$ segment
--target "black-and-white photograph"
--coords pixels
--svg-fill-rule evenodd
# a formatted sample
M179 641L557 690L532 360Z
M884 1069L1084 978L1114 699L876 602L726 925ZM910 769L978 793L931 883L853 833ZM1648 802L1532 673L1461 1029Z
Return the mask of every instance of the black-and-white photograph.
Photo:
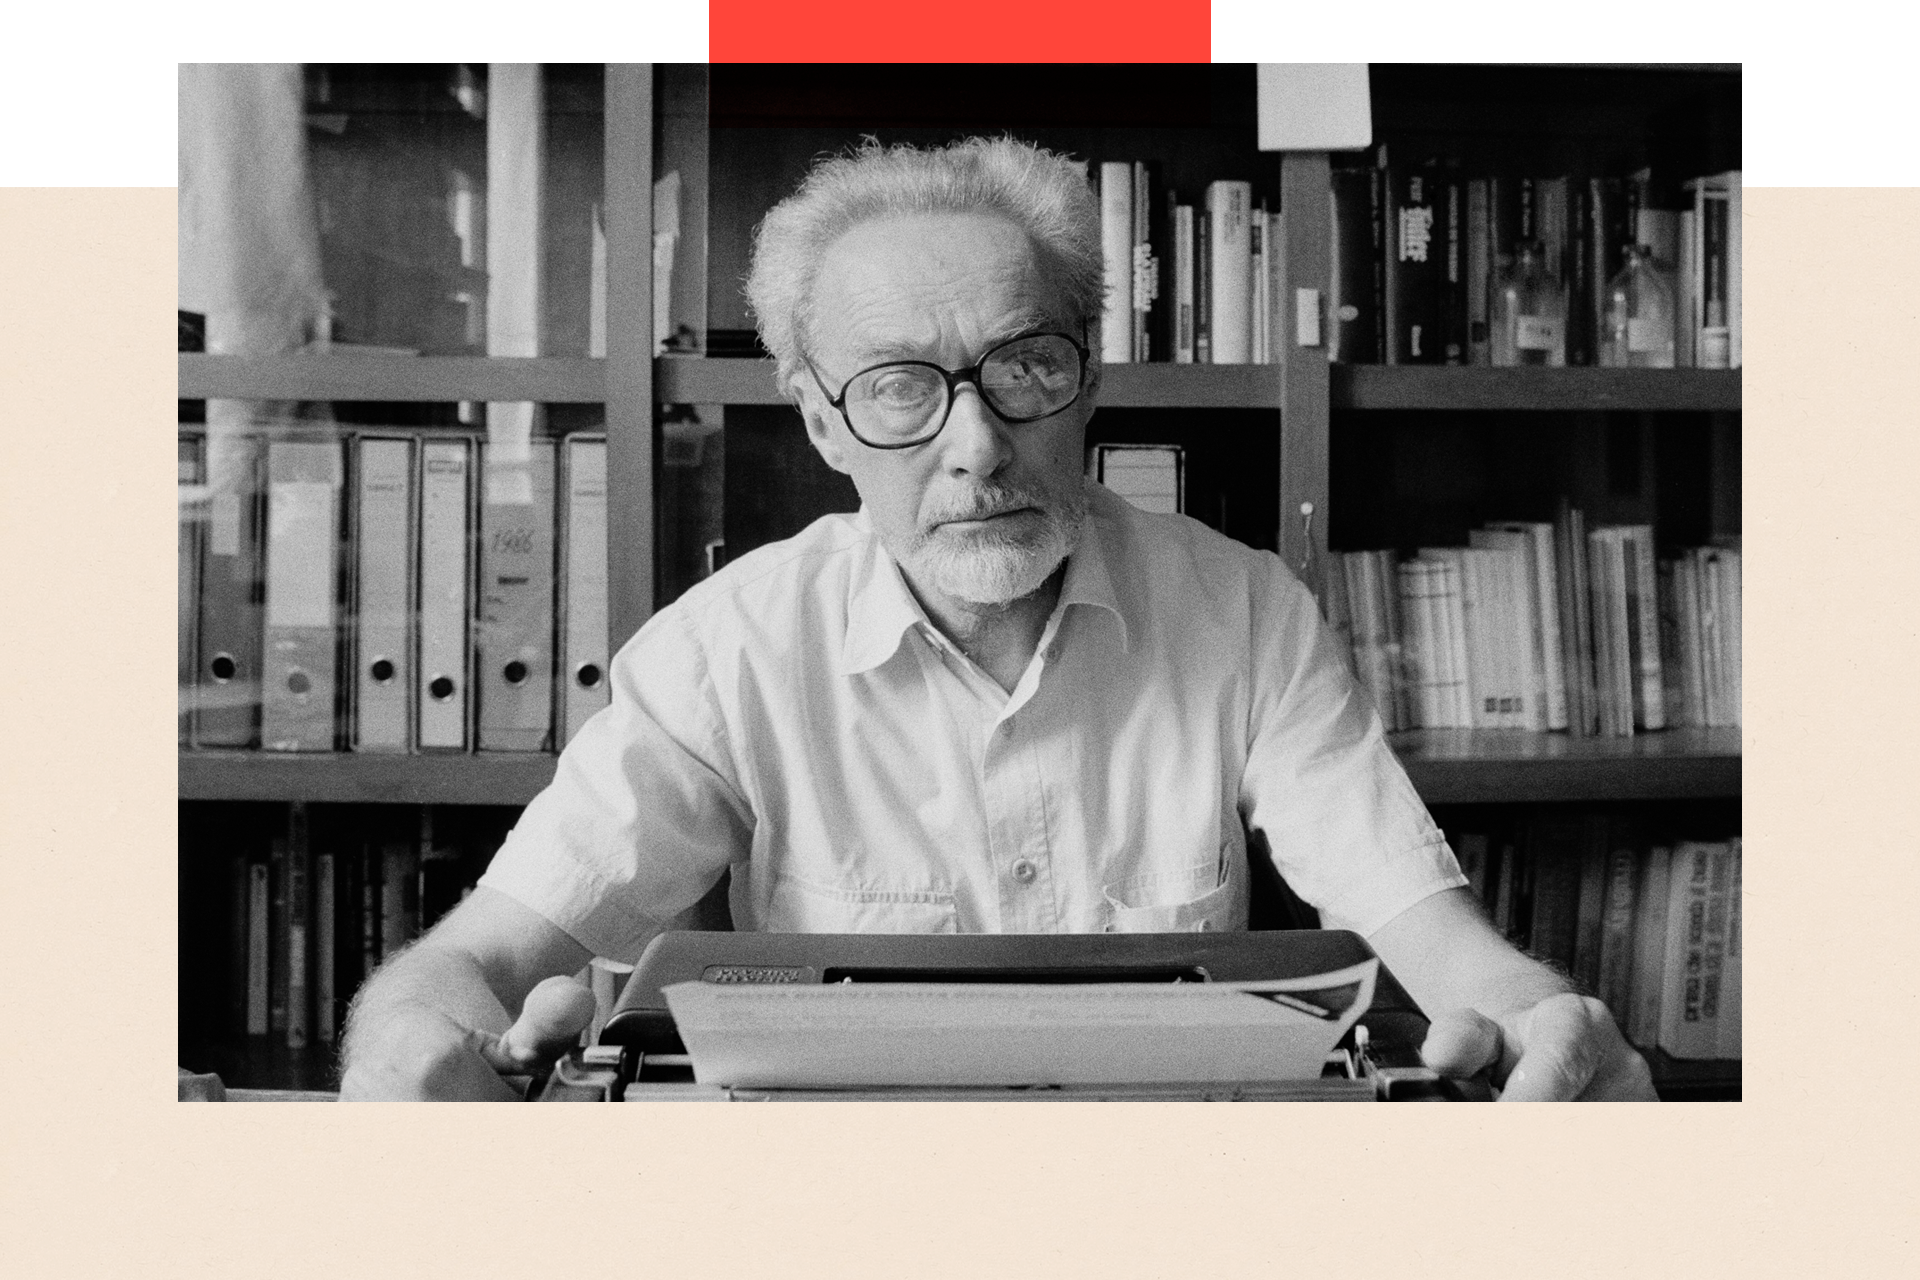
M179 66L178 1063L181 1100L1609 1100L1728 1101L1742 1098L1741 75L1739 64L194 64Z

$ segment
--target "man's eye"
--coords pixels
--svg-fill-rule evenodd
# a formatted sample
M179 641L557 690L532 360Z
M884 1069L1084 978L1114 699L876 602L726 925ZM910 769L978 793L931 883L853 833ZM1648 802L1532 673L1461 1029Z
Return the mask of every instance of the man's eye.
M924 403L932 393L931 380L914 371L896 370L882 373L874 379L869 389L869 396L884 407L911 407Z

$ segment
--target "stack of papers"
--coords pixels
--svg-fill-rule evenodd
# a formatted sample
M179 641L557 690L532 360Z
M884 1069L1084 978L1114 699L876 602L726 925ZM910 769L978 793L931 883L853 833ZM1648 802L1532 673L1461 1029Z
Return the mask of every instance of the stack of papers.
M1313 977L1260 982L1043 984L899 983L764 986L685 982L666 987L664 993L699 1084L750 1088L805 1089L1157 1085L1202 1085L1314 1080L1332 1050L1372 1000L1379 961L1368 962Z

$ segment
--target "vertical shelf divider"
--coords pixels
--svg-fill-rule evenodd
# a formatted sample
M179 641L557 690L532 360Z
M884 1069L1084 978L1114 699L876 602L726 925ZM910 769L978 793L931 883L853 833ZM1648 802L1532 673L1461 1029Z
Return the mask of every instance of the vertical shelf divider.
M608 64L606 75L604 186L603 206L607 246L606 393L605 407L608 457L609 652L615 652L647 619L654 609L654 464L652 222L654 76L651 64Z
M1287 565L1298 568L1310 555L1317 564L1327 550L1330 412L1330 372L1327 357L1325 307L1330 279L1329 259L1331 244L1330 163L1326 152L1288 153L1281 155L1281 206L1285 214L1284 337L1281 354L1281 397L1278 548ZM1320 342L1314 346L1299 346L1299 318L1295 300L1302 288L1318 290L1321 301ZM1302 503L1314 504L1310 535L1301 517Z

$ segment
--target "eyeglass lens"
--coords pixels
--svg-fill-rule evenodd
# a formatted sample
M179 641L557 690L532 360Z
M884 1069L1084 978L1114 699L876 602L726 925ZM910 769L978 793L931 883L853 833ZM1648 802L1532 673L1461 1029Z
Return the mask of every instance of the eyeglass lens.
M1071 340L1059 335L1045 334L1015 340L990 351L979 367L978 386L983 399L998 415L1011 421L1029 421L1054 413L1070 404L1078 394L1081 376L1080 357ZM844 392L849 421L862 436L885 441L910 440L938 429L947 413L950 393L946 372L926 363L905 362L875 367L856 376Z

